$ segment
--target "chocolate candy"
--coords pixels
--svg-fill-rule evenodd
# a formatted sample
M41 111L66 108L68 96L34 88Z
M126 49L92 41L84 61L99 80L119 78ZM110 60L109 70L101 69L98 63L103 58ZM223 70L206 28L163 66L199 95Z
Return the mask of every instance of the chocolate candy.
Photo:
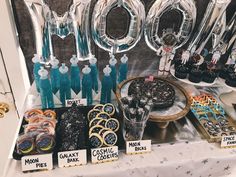
M235 127L231 126L227 128L231 131L235 131Z
M103 140L101 136L97 133L92 133L89 137L90 141L90 145L94 148L98 148L102 147L103 143Z
M222 127L222 131L227 132L230 130L226 127Z
M230 132L230 135L236 135L236 132Z
M227 136L229 134L225 133L221 133L221 136Z
M112 104L108 103L104 105L102 110L104 111L102 112L105 112L109 114L110 116L114 115L115 111L115 108Z
M108 119L105 125L105 127L110 129L115 132L118 131L119 127L119 121L117 119L111 118L109 119Z
M117 135L112 131L106 131L103 135L104 144L107 146L112 146L116 144L117 140Z
M90 121L95 118L96 118L96 117L100 112L100 110L92 109L94 110L90 110L88 113L88 117L87 115L89 121Z

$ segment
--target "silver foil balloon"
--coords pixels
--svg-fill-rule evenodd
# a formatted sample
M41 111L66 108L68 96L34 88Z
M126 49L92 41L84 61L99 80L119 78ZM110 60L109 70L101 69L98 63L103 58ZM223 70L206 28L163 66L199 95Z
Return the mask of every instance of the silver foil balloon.
M192 53L200 54L203 49L211 36L219 21L222 17L222 15L225 11L231 0L210 0L210 1L206 9L206 11L202 20L195 34L193 35L192 40L189 45L188 50Z
M51 17L51 13L49 7L45 4L43 0L24 0L25 3L29 11L33 26L35 41L36 49L36 53L41 56L43 57L44 61L49 61L49 57L54 54L53 53L51 40L50 24L49 26L48 19L52 18Z
M175 38L175 41L171 44L174 49L175 50L179 48L185 44L188 40L194 27L196 20L196 8L194 0L156 0L150 9L146 18L145 28L144 33L146 42L148 45L152 50L157 51L160 47L161 46L166 45L167 41L163 39L168 35L172 35L172 38ZM158 35L158 31L160 24L160 19L164 13L168 12L173 10L177 11L182 15L183 19L180 28L178 32L176 32L172 29L168 29L164 30L162 35Z
M140 39L143 31L143 28L145 20L145 9L143 4L138 0L98 0L94 8L91 24L92 34L92 36L96 44L101 48L112 53L118 53L125 52L129 50L135 46ZM125 9L126 9L130 16L130 24L128 28L128 32L126 36L120 39L113 39L107 35L106 25L107 21L106 18L109 12L116 7L121 7Z
M83 61L85 60L89 60L93 56L91 52L90 38L89 17L91 0L74 0L73 3L73 4L70 9L70 16L72 17L73 23L74 32L76 43L77 57L80 58L78 59Z
M221 54L225 54L230 48L233 44L236 39L236 11L233 16L225 28L224 32L221 36L221 38L217 42L215 46L213 44L213 49L212 49L213 51L217 51L217 50L221 52Z
M220 40L224 33L226 29L226 12L224 12L221 17L217 24L216 25L216 26L212 34L212 47L213 49L216 48L220 41Z
M50 10L48 6L45 4L44 0L24 0L26 4L30 14L32 20L35 38L36 48L36 53L42 56L45 60L45 62L49 61L51 55L53 57L53 53L52 40L51 42L52 35L56 35L63 39L72 33L74 34L76 43L76 47L77 57L81 60L86 60L90 59L92 55L91 52L90 42L89 19L89 12L91 0L74 0L70 8L63 16L59 16L56 12Z

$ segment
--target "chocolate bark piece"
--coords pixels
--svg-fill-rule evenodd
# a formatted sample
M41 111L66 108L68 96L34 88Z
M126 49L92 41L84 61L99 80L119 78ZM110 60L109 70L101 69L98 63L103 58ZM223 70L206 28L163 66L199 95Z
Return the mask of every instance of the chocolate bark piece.
M174 102L175 98L175 91L172 85L171 85L165 81L154 78L154 80L152 81L146 81L144 80L146 79L143 78L139 79L132 81L128 89L128 94L129 96L137 99L138 100L139 100L137 104L138 106L140 104L140 100L144 98L147 99L147 102L151 102L153 105L153 107L158 109L165 108L172 106ZM132 107L133 104L136 104L132 102L132 105L129 105L129 107Z

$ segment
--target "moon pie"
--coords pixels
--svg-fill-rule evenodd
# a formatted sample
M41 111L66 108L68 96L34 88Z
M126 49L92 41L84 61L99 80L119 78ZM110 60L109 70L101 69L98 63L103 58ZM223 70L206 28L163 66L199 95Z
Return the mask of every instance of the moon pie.
M119 121L118 120L114 118L111 118L107 120L105 126L105 127L110 129L115 132L118 131L119 127Z
M110 116L114 115L115 111L115 106L114 108L113 104L108 103L104 105L103 108L103 112L105 112L109 114Z
M34 141L34 137L29 134L23 134L25 135L21 135L17 140L17 150L19 154L29 154L34 151L35 147Z
M29 119L37 115L43 115L43 111L39 109L32 109L30 110L25 112L24 117L27 122L29 122Z
M43 133L42 133L38 135L36 139L36 147L39 152L50 152L53 148L55 144L54 138L55 137L49 134Z
M97 133L92 133L89 137L90 141L90 145L94 148L97 148L102 147L103 143L103 140L101 136Z
M52 118L56 119L56 115L55 111L51 110L45 110L43 114L47 117L50 118Z
M111 146L115 145L117 141L117 137L116 133L115 133L112 131L106 131L103 135L103 140L105 145L107 146Z
M96 117L99 118L106 119L107 121L110 117L110 115L108 113L104 112L100 112L99 115L98 113Z
M95 118L96 118L96 117L100 112L100 110L92 109L94 110L90 110L88 113L87 117L89 121L90 121Z
M99 110L101 112L103 109L103 105L102 104L98 104L96 105L95 105L93 109L95 110Z

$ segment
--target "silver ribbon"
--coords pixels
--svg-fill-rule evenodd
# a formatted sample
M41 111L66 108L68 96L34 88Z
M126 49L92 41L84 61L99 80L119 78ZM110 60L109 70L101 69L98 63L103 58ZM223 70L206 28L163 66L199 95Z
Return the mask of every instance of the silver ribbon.
M191 53L195 53L200 54L203 49L211 36L219 21L222 17L222 15L225 11L231 0L211 0L208 5L206 9L206 11L202 20L198 28L198 29L193 36L191 41L188 47L188 51L191 51Z

